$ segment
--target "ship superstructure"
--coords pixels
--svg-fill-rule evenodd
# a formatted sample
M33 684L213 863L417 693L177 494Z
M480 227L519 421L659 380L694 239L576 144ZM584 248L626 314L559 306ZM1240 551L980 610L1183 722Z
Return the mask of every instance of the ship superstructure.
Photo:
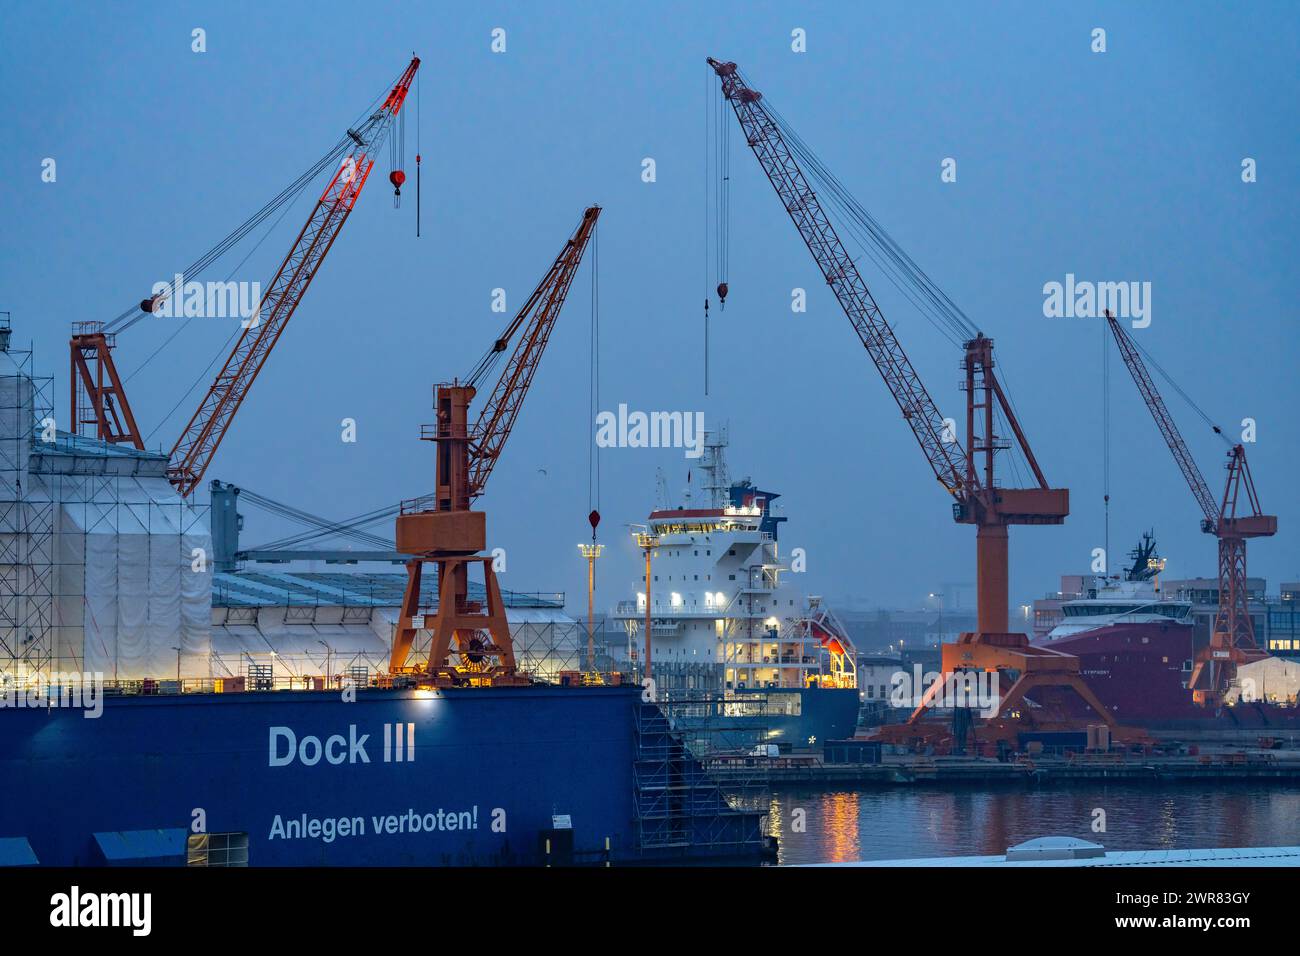
M1159 574L1166 564L1158 554L1153 536L1149 531L1129 554L1133 564L1118 575L1101 575L1093 579L1085 594L1076 600L1067 601L1060 607L1064 618L1045 637L1049 641L1116 624L1150 624L1164 626L1173 623L1191 625L1192 602L1169 599L1159 588Z
M778 493L762 489L747 478L729 481L725 453L728 441L725 429L707 433L700 471L704 474L698 495L689 484L676 504L668 504L662 480L659 506L648 516L647 531L657 543L652 552L649 596L643 579L636 584L635 599L619 602L612 613L627 629L631 659L644 655L647 610L650 622L650 656L656 692L668 696L704 691L725 693L761 689L824 688L855 689L852 645L831 612L815 597L808 598L788 579L794 570L781 558L779 529L787 519L774 508Z

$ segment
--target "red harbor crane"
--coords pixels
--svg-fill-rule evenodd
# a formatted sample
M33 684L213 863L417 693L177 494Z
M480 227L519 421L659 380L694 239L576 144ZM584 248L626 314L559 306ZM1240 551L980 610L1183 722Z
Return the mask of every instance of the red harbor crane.
M237 341L169 455L168 479L186 497L198 486L237 411L350 214L403 105L421 62L414 57L379 105L307 171L181 275L196 275L267 219L329 167L338 166L271 282L267 285L253 316L246 320ZM169 298L179 305L185 289L172 287L141 301L112 321L75 323L70 344L72 430L109 443L128 443L141 450L145 447L112 356L117 334L157 310ZM399 187L400 170L394 170L391 180Z
M1225 486L1221 498L1216 500L1190 453L1153 380L1134 340L1108 309L1105 316L1122 357L1161 434L1169 448L1203 514L1200 526L1203 532L1215 535L1218 541L1219 604L1208 644L1197 652L1188 684L1198 705L1219 707L1239 665L1266 656L1257 646L1248 601L1246 539L1276 535L1277 517L1263 514L1242 443L1233 445L1227 453ZM1212 430L1221 435L1221 430L1215 425Z
M722 93L734 110L748 144L888 388L941 486L953 498L953 516L957 522L975 525L977 542L978 631L962 634L957 643L943 646L943 673L972 670L1001 671L1015 677L1011 690L1002 697L1001 716L1018 711L1025 693L1040 685L1073 687L1108 723L1114 721L1078 675L1078 658L1030 644L1027 635L1009 632L1008 567L1008 528L1012 525L1062 524L1069 511L1068 489L1049 487L995 371L993 341L972 327L963 344L967 447L964 451L950 419L944 418L903 349L807 179L797 154L819 166L796 135L764 102L762 94L747 85L735 63L707 60L721 81ZM1033 474L1033 487L1003 488L995 474L995 454L1013 446L994 429L999 412ZM890 239L889 255L905 269L920 271ZM911 719L917 722L940 685L936 684ZM941 293L930 285L922 293L938 303Z
M407 564L408 580L391 651L390 674L410 674L420 683L436 686L526 683L518 672L492 556L481 554L486 545L486 514L471 507L486 485L515 422L602 209L594 205L585 210L581 221L531 295L466 380L435 386L436 423L422 427L421 439L436 442L436 494L403 502L396 523L396 550L414 556ZM518 332L518 341L474 427L468 425L468 410L478 387ZM435 611L424 615L420 600L422 572L426 561L437 565L438 603ZM469 599L469 570L472 565L482 567L484 602ZM408 665L417 632L429 632L428 658Z

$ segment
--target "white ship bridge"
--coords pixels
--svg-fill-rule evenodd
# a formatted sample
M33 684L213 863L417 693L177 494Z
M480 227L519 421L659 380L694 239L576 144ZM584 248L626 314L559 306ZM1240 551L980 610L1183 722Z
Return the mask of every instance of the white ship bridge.
M650 513L642 541L651 544L649 594L644 579L637 582L633 598L619 602L610 613L627 629L630 659L643 657L644 629L649 616L652 674L660 691L728 690L822 686L852 686L853 653L844 630L817 598L807 598L788 580L792 569L780 559L778 528L786 519L773 513L772 502L778 495L758 489L746 479L734 484L727 481L721 453L726 440L709 436L703 468L708 507L690 507L689 492L682 507L663 507Z

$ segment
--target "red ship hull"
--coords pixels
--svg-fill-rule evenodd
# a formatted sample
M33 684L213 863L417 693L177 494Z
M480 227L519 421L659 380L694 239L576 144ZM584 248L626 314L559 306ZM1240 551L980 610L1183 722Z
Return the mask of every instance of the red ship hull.
M1166 623L1118 623L1038 643L1079 657L1082 678L1120 724L1156 728L1205 728L1208 723L1218 723L1224 728L1300 730L1300 712L1295 708L1258 703L1240 704L1217 711L1196 706L1187 687L1194 650L1194 627L1173 621ZM1043 699L1039 702L1061 708L1068 716L1085 720L1099 716L1072 691L1042 690Z
M1172 621L1167 624L1141 623L1111 625L1055 639L1035 642L1080 658L1081 676L1118 722L1127 725L1142 725L1157 721L1195 719L1199 710L1193 703L1186 686L1193 654L1193 627ZM1064 693L1051 701L1073 717L1084 719L1099 716L1074 693Z

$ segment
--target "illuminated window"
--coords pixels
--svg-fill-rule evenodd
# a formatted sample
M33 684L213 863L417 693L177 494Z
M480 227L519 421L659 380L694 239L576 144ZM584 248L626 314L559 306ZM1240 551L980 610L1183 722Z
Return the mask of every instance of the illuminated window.
M229 833L189 834L187 841L187 866L224 867L248 867L248 834L244 832L227 832Z

